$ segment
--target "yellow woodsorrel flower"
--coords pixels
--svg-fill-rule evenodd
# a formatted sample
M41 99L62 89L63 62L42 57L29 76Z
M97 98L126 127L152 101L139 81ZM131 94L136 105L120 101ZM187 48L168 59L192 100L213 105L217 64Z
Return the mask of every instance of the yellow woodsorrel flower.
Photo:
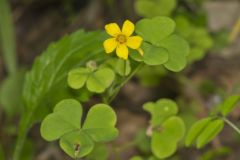
M121 31L119 27L116 23L112 23L105 25L105 29L108 34L114 38L110 38L104 41L103 45L106 52L106 53L110 53L114 51L116 48L116 52L117 56L126 60L128 59L128 53L129 55L128 47L132 48L133 49L140 50L139 46L140 47L142 42L142 38L139 36L131 36L134 31L135 27L133 23L131 21L127 20L126 20L123 25L122 29ZM143 54L143 52L138 52L141 54Z

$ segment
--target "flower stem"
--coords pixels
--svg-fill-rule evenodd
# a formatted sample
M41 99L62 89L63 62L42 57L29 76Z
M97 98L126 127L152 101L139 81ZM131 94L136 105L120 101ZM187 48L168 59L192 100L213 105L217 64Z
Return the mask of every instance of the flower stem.
M143 63L139 63L137 67L133 70L129 76L125 78L125 80L115 88L107 100L107 104L111 103L115 98L122 87L136 74L143 65Z

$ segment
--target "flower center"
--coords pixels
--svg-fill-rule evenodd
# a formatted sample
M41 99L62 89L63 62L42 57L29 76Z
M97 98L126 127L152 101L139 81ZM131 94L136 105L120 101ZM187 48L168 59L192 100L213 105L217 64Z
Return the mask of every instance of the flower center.
M120 44L125 43L127 40L126 36L122 34L119 34L116 39Z

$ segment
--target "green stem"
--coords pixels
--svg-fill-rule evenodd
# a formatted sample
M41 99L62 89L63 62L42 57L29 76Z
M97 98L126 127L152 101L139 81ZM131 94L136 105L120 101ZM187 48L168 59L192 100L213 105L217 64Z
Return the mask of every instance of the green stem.
M26 112L25 115L24 114L20 122L20 123L19 127L20 126L17 139L15 149L13 155L13 160L19 160L21 155L21 152L26 138L27 132L28 134L29 123L32 117L32 113L30 112Z
M224 117L222 118L224 121L225 122L231 127L239 134L240 134L240 130L237 126L227 119L227 118Z
M143 63L139 63L137 67L133 70L129 76L127 77L126 78L121 84L116 87L110 95L110 96L107 100L107 104L111 103L115 98L122 87L136 74L143 65Z

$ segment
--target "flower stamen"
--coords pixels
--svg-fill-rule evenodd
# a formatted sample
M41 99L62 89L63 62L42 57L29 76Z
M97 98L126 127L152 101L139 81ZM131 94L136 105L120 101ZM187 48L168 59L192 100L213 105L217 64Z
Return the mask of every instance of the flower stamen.
M120 44L122 44L127 42L127 37L125 35L121 34L119 34L116 39Z

